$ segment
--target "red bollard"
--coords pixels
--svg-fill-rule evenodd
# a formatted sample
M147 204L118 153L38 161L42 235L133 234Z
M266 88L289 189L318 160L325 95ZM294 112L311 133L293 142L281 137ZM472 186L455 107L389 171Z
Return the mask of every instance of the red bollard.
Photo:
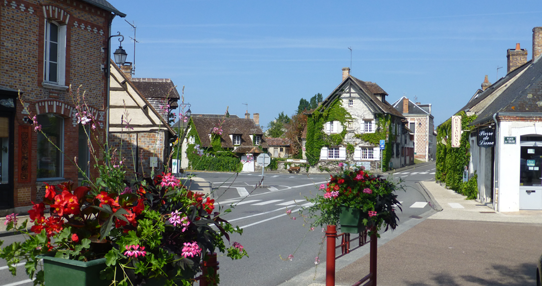
M335 260L336 238L337 236L336 225L327 225L326 236L327 236L326 261L326 286L335 286Z
M370 239L370 269L371 277L370 281L373 282L369 285L376 286L377 284L377 233L376 228L372 228L373 233Z
M215 253L207 253L206 258L203 263L202 272L202 276L200 280L200 286L213 286L218 285L215 279L213 278L206 279L208 275L211 275L211 277L216 277L219 267L218 268L219 263L217 261L217 254Z

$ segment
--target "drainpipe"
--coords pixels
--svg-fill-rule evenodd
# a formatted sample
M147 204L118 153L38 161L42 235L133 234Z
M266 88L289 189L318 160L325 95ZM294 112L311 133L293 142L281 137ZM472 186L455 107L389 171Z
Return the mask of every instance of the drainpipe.
M112 22L116 14L112 14L112 16L109 22L109 34L107 44L106 67L106 84L107 82L106 91L106 136L105 140L106 144L106 150L109 150L109 133L110 111L110 62L111 40L111 36Z
M498 113L493 114L493 119L495 123L495 138L494 155L495 153L493 165L494 179L493 200L494 206L494 210L498 212L499 210L498 203L499 205L498 192L498 154L497 149L499 140L498 127L498 123L497 119Z

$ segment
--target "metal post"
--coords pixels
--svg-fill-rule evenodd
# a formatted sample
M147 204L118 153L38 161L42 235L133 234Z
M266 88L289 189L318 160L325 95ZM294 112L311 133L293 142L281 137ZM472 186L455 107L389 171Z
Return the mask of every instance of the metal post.
M373 230L373 234L371 235L370 242L370 272L371 274L370 285L375 286L377 285L377 232L376 228L373 227L372 232Z
M336 242L335 242L337 234L336 225L328 225L326 232L327 240L326 263L326 286L335 286L335 252Z
M216 277L219 267L218 268L219 263L217 261L217 254L215 253L207 253L206 258L203 263L202 272L202 276L200 282L200 286L210 286L219 285L215 282L217 282L215 278L208 278L208 276L215 277Z

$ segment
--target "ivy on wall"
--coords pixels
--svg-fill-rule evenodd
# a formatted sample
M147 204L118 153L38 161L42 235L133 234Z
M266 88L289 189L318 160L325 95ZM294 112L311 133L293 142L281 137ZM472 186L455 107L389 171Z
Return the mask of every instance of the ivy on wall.
M350 114L342 105L340 98L336 98L328 108L321 107L313 112L307 119L307 141L305 146L307 159L310 165L313 166L319 162L320 156L320 151L322 147L327 147L340 145L343 141L346 135L347 131L346 125L347 121L352 119ZM338 134L333 134L329 135L324 133L324 123L333 121L339 121L343 127L343 131Z
M436 165L435 180L445 182L446 186L459 193L466 195L470 199L476 198L478 191L476 181L476 175L467 182L462 182L464 167L469 164L470 156L470 149L469 136L472 129L469 124L476 119L476 115L468 116L462 111L455 115L461 116L462 128L463 132L460 141L460 147L456 148L451 148L451 118L440 125L437 129L437 136Z
M369 143L374 145L379 146L381 140L385 140L388 142L395 142L395 135L397 134L397 130L393 128L392 123L391 125L392 117L390 114L375 114L377 121L377 125L376 129L374 133L370 133L356 134L355 137ZM388 143L382 151L382 167L383 171L388 171L389 167L389 163L391 159L393 152L393 144Z

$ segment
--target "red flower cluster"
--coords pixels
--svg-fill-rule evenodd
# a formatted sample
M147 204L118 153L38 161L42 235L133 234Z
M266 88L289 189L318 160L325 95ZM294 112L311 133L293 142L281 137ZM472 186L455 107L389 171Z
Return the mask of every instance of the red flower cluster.
M213 213L214 208L214 204L215 200L208 197L207 197L205 202L203 202L203 198L204 194L203 193L188 191L187 196L189 198L196 201L192 204L196 206L200 206L209 214Z

